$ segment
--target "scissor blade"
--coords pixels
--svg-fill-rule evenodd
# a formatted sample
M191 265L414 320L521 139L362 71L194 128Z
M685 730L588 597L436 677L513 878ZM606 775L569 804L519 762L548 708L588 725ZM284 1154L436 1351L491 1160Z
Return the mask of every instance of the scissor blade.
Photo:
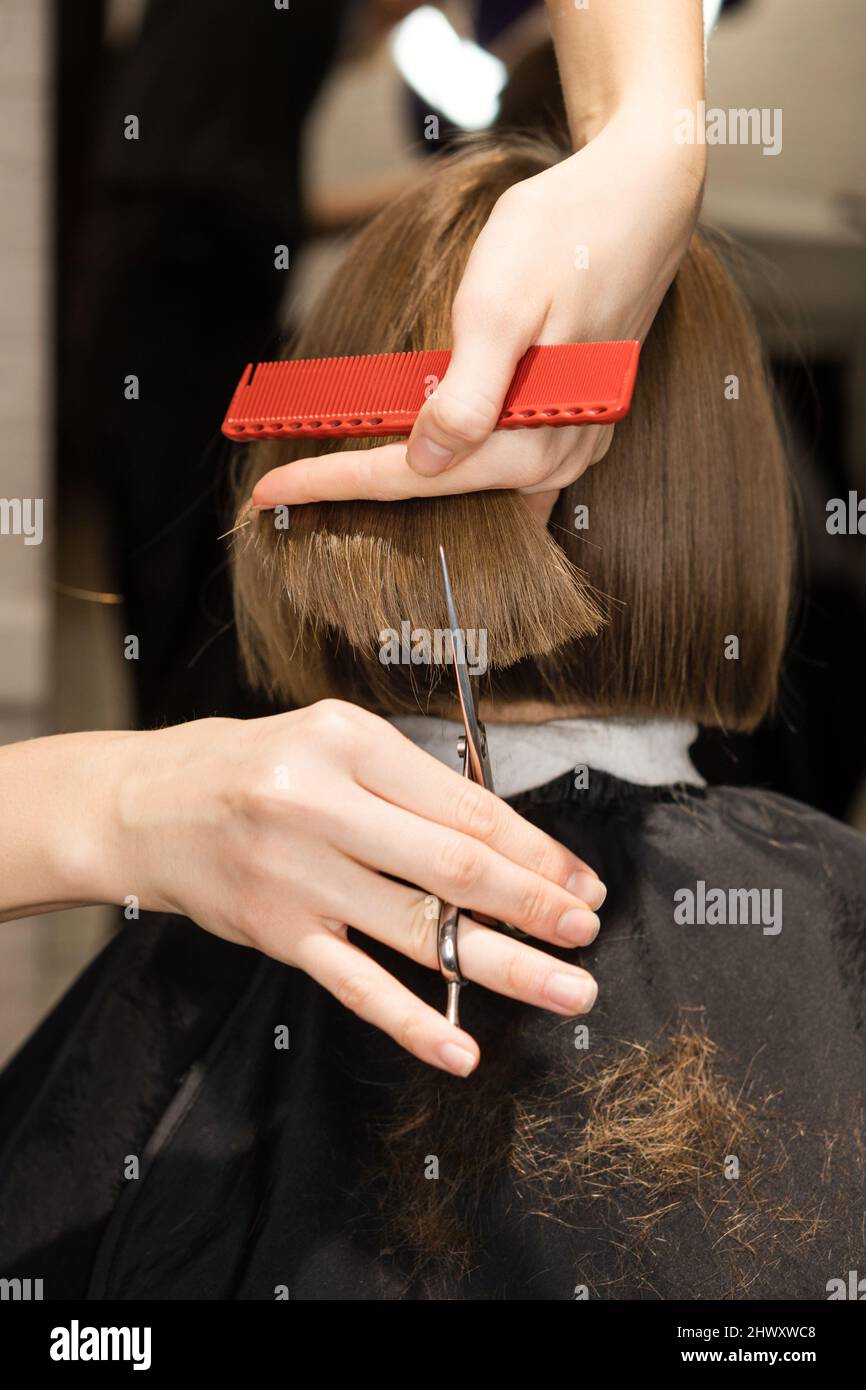
M458 620L444 548L441 544L439 548L449 626L451 632L457 687L465 729L470 751L470 760L477 782L486 784L481 754L482 740L466 659L464 634Z

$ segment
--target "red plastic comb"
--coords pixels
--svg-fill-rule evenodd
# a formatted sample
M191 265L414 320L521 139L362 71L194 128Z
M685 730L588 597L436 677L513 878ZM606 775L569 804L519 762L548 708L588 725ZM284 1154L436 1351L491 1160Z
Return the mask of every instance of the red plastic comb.
M440 350L248 364L235 391L221 429L232 439L246 441L257 438L373 436L408 435L424 402L447 371L451 352ZM610 423L620 420L629 411L641 345L635 340L618 341L531 347L519 362L496 427L503 429Z

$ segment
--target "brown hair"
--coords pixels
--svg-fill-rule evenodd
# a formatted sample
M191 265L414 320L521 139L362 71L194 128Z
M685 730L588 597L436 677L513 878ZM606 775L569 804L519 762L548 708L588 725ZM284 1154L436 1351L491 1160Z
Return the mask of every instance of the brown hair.
M293 508L286 531L275 527L273 513L262 513L241 529L234 553L236 609L243 658L252 681L289 704L338 695L383 713L442 708L453 697L436 692L441 669L381 664L381 635L404 624L430 632L447 626L437 562L437 545L445 543L463 625L487 633L489 668L478 693L501 701L550 698L600 715L666 713L741 730L752 727L771 708L786 633L792 557L791 514L784 458L755 331L717 250L696 234L644 347L631 415L617 427L608 457L562 493L545 532L517 493L505 491L395 503L360 501ZM359 236L288 355L319 356L448 346L452 300L471 246L497 199L510 185L545 169L562 152L535 138L513 137L494 145L473 145L441 161L434 174L371 222ZM242 455L236 488L240 507L264 471L295 458L334 450L335 442L266 441ZM576 507L587 507L588 526L575 530ZM739 639L738 659L725 646L731 637Z
M741 1297L759 1279L764 1285L778 1268L788 1280L797 1262L814 1263L814 1241L846 1247L847 1201L828 1202L828 1191L859 1193L864 1175L862 1117L849 1115L843 1143L837 1134L807 1131L798 1121L784 1122L748 1076L731 1076L727 1059L709 1037L701 1011L679 1010L653 1040L642 1044L603 1038L580 1058L553 1043L548 1053L560 1060L516 1081L513 1058L520 1034L518 1021L495 1005L498 1033L484 1069L469 1085L419 1066L387 1118L374 1127L377 1149L361 1188L367 1208L361 1225L403 1272L406 1284L433 1298L462 1298L466 1280L495 1239L503 1211L518 1230L542 1218L578 1238L580 1277L594 1296L652 1296L657 1258L671 1239L670 1217L711 1248L715 1279L728 1297ZM813 1193L798 1192L792 1150L820 1176ZM595 1266L593 1232L604 1231L606 1256ZM437 1181L425 1180L430 1155L444 1156ZM737 1155L739 1178L730 1182L725 1166ZM553 1034L569 1025L551 1020ZM484 1019L492 1045L495 1032Z
M506 702L546 698L600 715L666 713L742 730L754 726L772 705L787 625L792 558L791 514L785 463L755 331L717 249L697 234L644 346L631 415L617 427L608 457L563 492L545 531L517 493L506 491L405 502L319 504L293 509L284 532L267 512L238 531L234 560L237 622L247 672L273 696L296 704L336 695L384 713L443 708L454 699L436 666L383 665L377 656L382 632L408 623L427 632L447 625L436 552L445 544L463 624L487 631L489 667L478 694ZM774 1150L750 1106L717 1066L713 1044L701 1030L679 1027L656 1049L626 1047L599 1066L538 1077L539 1091L517 1085L513 1049L503 1043L502 1002L489 996L482 1021L497 1038L471 1087L418 1066L377 1138L370 1192L377 1238L435 1283L463 1276L486 1239L477 1219L484 1192L496 1181L511 1183L528 1206L567 1221L582 1200L611 1206L606 1219L635 1267L664 1212L713 1191L715 1238L761 1264L812 1233L812 1216L773 1202L758 1174L733 1195L718 1174L733 1139L764 1157L764 1178L776 1174ZM563 152L540 140L520 137L468 147L447 158L361 233L288 355L313 356L448 347L452 301L473 242L504 189L549 167ZM236 486L240 511L263 472L295 458L334 450L334 442L262 442L242 453ZM418 1176L425 1153L449 1153L451 1182L426 1182ZM731 1287L742 1287L743 1265L732 1257ZM587 507L588 527L574 526L577 507ZM738 660L725 647L730 637L739 638Z

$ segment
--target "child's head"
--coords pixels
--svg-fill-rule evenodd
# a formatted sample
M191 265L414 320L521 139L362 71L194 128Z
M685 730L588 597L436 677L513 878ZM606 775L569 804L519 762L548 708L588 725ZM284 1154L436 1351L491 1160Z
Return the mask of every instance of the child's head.
M393 503L354 501L293 508L285 530L266 511L241 532L234 554L236 610L244 659L252 679L291 704L340 695L383 713L452 708L453 682L441 665L384 663L379 657L389 631L442 631L447 625L437 552L444 543L463 626L486 633L488 670L479 693L505 703L546 698L596 715L676 714L735 729L752 727L772 705L787 623L792 549L788 479L755 331L717 253L697 235L644 345L631 414L617 427L606 459L561 494L547 531L531 515L521 495L507 491ZM507 187L546 168L561 152L538 141L522 139L467 149L437 164L433 173L374 220L358 237L291 351L292 356L346 355L450 346L450 306L471 247L496 200ZM293 459L347 446L325 441L263 441L246 449L238 481L239 507L264 471ZM563 235L563 294L574 274L570 238Z

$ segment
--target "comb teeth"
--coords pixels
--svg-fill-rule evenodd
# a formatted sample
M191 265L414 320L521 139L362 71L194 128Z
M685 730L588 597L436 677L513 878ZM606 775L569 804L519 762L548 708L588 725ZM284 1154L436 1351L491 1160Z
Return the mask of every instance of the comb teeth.
M222 424L222 432L232 439L390 436L409 434L420 409L444 376L452 354L443 350L258 363L246 366ZM502 429L613 423L623 418L630 406L640 349L638 341L624 341L530 347L518 364L496 427Z

